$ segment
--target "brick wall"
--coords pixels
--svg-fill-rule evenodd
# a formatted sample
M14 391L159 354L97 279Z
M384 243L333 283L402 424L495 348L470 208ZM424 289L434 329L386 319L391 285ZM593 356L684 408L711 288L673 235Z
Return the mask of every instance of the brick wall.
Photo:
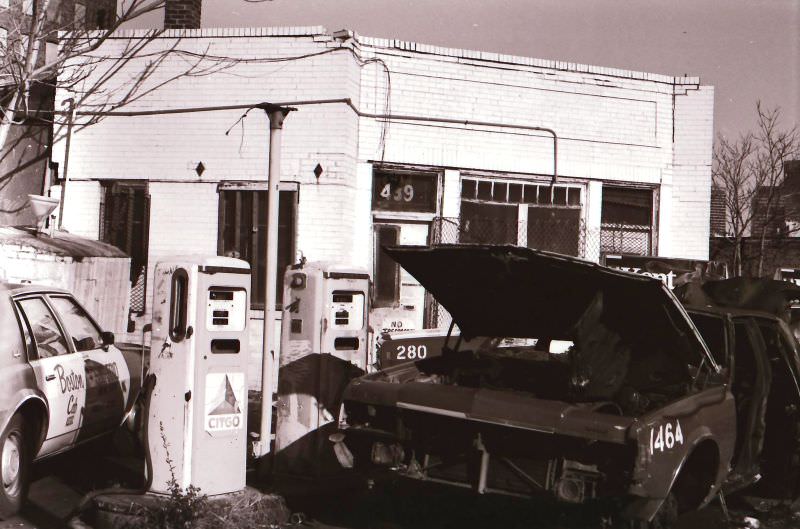
M663 227L660 233L661 256L707 259L710 221L711 159L713 136L713 101L714 93L712 87L687 88L680 92L676 86L674 113L674 134L671 170L671 189L672 213L671 222Z
M201 14L202 0L166 0L165 4L164 29L195 29L201 27Z

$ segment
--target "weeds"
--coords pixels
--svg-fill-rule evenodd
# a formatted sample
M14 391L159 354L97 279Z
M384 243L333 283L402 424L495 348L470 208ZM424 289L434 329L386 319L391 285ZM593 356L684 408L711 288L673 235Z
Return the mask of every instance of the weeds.
M146 509L143 527L151 527L157 529L191 529L198 526L197 522L207 514L208 508L207 496L201 494L200 488L191 485L184 491L176 479L175 474L176 468L169 452L169 446L164 430L163 423L160 423L160 435L166 456L165 460L170 472L170 478L167 484L169 493L165 500L156 508Z

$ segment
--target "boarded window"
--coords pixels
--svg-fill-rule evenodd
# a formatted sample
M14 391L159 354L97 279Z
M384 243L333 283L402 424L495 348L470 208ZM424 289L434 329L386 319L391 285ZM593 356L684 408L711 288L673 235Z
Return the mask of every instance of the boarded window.
M252 309L264 309L264 279L266 275L265 257L266 251L267 215L267 204L268 194L266 190L220 190L219 215L218 254L240 258L250 263L252 272L251 291ZM281 308L283 292L283 275L287 267L294 262L295 248L297 190L281 190L279 195L277 275L276 282L277 308Z
M131 257L131 268L130 273L131 289L130 312L141 314L145 308L148 250L149 216L150 199L145 182L111 182L104 183L105 191L104 201L101 207L101 240L117 247Z

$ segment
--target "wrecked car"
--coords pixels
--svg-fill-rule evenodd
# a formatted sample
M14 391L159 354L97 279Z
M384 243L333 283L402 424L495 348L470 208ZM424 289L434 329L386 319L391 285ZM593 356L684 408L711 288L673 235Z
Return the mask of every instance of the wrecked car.
M698 508L713 498L724 482L735 448L736 406L728 385L728 372L712 354L687 313L660 280L615 270L567 256L512 246L449 246L445 247L398 247L385 250L449 311L462 336L446 341L440 355L399 365L353 380L345 390L340 436L360 473L371 474L387 470L404 477L447 483L485 493L550 497L566 503L609 503L619 517L641 525L666 526L682 511ZM465 338L481 336L495 339L464 347Z
M0 475L2 479L0 490L0 518L11 516L20 509L31 479L31 461L66 451L81 443L113 432L123 421L138 394L142 367L142 357L131 351L123 352L114 345L114 334L103 330L69 292L53 288L0 282L0 341L4 353L0 362L0 433Z

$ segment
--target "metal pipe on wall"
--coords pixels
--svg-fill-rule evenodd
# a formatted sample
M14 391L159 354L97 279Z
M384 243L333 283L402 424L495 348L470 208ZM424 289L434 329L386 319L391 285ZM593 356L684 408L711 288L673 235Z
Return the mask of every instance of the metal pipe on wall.
M264 309L262 367L262 402L259 435L259 440L252 446L255 457L262 457L270 452L272 428L272 390L274 383L273 373L276 360L277 338L274 328L276 317L276 303L278 218L280 174L280 156L283 121L290 111L295 109L264 103L256 106L265 111L269 119L270 126L268 162L268 187L266 250L265 259L266 269L264 289Z

